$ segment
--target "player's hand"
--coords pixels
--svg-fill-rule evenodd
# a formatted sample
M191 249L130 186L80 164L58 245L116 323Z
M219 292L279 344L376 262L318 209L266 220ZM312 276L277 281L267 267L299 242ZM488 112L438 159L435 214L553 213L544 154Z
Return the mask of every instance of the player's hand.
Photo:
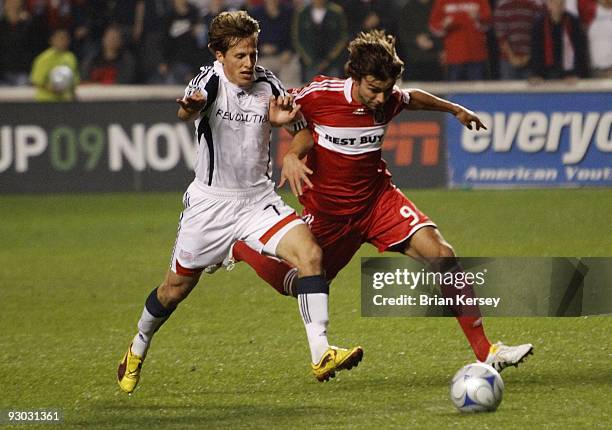
M268 115L270 123L276 128L289 123L294 120L301 107L300 105L294 105L293 100L293 96L287 95L277 97L271 96L269 102L269 113Z
M307 175L313 174L312 170L307 167L304 162L299 159L295 154L289 153L284 158L281 172L280 181L278 187L282 187L287 182L288 182L292 192L296 196L301 196L303 192L302 186L302 182L312 188L313 186Z
M468 109L462 107L460 111L455 114L455 117L465 126L471 131L475 126L475 130L487 129L482 122L478 116L476 116L474 112Z
M448 29L454 22L454 17L449 15L448 15L446 16L445 16L442 22L442 26L444 30Z
M415 41L417 46L422 50L429 50L433 48L434 46L433 40L431 38L427 33L421 33L416 36Z
M189 113L193 113L201 111L205 107L206 103L206 97L200 92L198 91L187 97L176 99L176 101L183 109Z

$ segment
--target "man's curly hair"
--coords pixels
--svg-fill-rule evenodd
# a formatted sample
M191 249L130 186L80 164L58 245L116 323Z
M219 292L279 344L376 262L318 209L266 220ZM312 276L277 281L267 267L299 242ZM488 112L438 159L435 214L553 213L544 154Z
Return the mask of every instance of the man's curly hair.
M374 30L366 32L361 32L355 39L351 41L348 47L349 53L349 59L345 66L345 73L356 81L370 75L381 81L386 81L391 79L396 80L400 77L403 71L404 63L398 56L395 47L395 37L387 34L381 30Z

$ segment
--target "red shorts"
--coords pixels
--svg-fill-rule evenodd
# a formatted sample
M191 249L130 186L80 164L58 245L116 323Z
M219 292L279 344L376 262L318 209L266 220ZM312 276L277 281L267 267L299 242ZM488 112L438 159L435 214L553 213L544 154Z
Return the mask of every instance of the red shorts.
M436 226L433 222L424 214L395 186L390 184L373 205L370 206L359 215L351 217L331 217L327 215L313 214L304 208L302 215L316 238L323 251L323 266L326 272L326 278L331 281L342 268L346 266L363 243L370 243L377 247L379 252L383 252L396 245L400 244L409 238L419 229L426 226Z

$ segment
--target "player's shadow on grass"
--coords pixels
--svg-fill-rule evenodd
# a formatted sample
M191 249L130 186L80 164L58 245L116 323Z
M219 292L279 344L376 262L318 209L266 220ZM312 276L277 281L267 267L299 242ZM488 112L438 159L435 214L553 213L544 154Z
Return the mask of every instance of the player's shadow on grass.
M535 386L540 385L546 387L574 387L581 385L610 385L612 380L612 368L605 371L591 372L587 372L583 370L572 373L562 372L555 372L554 367L545 372L539 370L536 372L531 372L526 368L521 371L512 369L501 374L502 377L506 383L510 383L514 386ZM514 372L510 376L510 372Z
M399 388L411 387L420 388L430 388L436 386L448 386L451 376L438 374L429 374L421 373L414 375L404 375L406 374L396 375L390 374L387 376L365 376L361 378L356 376L346 381L353 388L359 390L374 390L378 391L383 390L393 391Z
M221 405L207 402L183 406L178 405L138 404L128 401L123 403L113 403L99 404L95 407L98 412L96 420L89 420L85 422L72 422L78 425L85 425L91 428L102 428L106 427L115 420L120 422L122 426L137 428L151 426L156 428L168 425L174 428L260 428L268 426L272 428L281 427L288 422L288 417L292 420L309 421L315 418L322 418L331 414L346 413L346 411L338 410L337 404L327 407L308 405L285 406L277 404L246 405L246 404Z

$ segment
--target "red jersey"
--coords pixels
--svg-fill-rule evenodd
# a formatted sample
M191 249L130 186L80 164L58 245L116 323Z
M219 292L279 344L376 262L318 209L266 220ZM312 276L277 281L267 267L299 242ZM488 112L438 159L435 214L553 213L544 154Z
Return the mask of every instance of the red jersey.
M382 157L382 146L388 123L407 106L410 99L409 93L395 86L391 96L380 112L374 112L351 97L353 80L318 76L310 84L292 91L313 135L314 145L308 155L306 164L313 172L310 178L315 188L306 188L299 201L312 213L320 213L337 216L348 216L358 214L375 202L378 197L388 186L391 176Z
M439 37L444 37L444 49L446 57L446 63L451 65L485 61L488 57L486 34L492 19L491 9L487 0L436 0L432 9L429 24L433 34ZM447 17L453 20L448 27L444 28L444 21Z

